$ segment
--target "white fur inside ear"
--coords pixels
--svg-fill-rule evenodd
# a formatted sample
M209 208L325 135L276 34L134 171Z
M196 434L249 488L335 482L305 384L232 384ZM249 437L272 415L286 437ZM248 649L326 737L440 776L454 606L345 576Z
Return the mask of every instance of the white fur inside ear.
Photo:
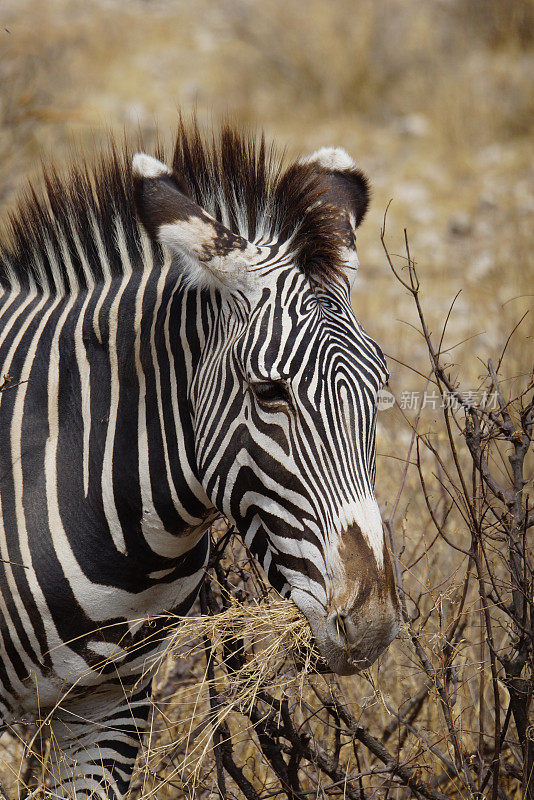
M324 169L335 172L347 170L355 168L355 163L348 153L343 148L327 147L323 147L310 155L300 159L300 163L307 164L311 164L315 163Z
M138 153L134 155L132 162L132 170L134 175L143 178L157 178L162 176L171 174L171 170L163 163L157 159L145 153Z
M358 275L359 263L355 249L344 247L341 251L341 256L346 265L345 269L347 278L349 282L350 290L353 291L355 286L356 280Z
M222 284L239 285L246 279L247 271L258 256L259 249L250 243L243 249L239 247L229 248L222 254L217 253L217 231L210 223L196 217L190 217L190 219L161 225L158 234L159 241L184 258L188 284L199 286L209 286Z
M359 268L359 261L356 250L354 248L342 247L340 253L341 257L345 263L347 268L356 272Z

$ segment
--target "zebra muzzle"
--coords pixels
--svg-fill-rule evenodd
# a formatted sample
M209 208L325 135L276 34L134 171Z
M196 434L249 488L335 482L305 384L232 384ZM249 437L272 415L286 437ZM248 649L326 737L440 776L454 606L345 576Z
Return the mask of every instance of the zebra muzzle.
M292 599L308 619L315 640L316 646L328 668L332 673L348 675L354 674L368 668L388 646L398 633L400 622L398 604L394 602L370 603L368 607L348 610L340 609L325 613L324 607L307 593L297 590L292 593Z

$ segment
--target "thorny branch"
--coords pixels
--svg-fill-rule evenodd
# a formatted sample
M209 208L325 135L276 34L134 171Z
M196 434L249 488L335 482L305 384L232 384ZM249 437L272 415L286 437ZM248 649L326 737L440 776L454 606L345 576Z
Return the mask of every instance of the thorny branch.
M534 798L534 742L528 728L529 711L532 700L532 678L534 643L533 572L532 553L527 544L527 531L534 522L526 489L525 465L532 443L534 423L534 383L531 377L516 398L505 399L499 377L490 358L487 363L487 382L497 398L497 408L493 410L470 403L459 389L459 381L452 378L442 362L443 333L436 349L426 320L420 296L420 282L405 230L406 276L394 264L385 240L385 215L381 239L388 262L395 276L414 300L431 367L431 374L443 398L446 392L456 400L465 421L455 420L461 436L458 440L450 423L454 413L447 402L442 403L449 452L453 455L455 476L442 465L448 492L465 511L462 515L469 533L469 544L455 548L466 553L473 564L488 649L493 693L493 750L490 768L480 771L481 779L477 790L470 768L457 744L453 720L446 697L446 685L436 682L435 671L425 657L404 604L403 610L413 644L424 670L435 682L454 747L457 767L461 769L472 796L480 796L492 776L492 798L498 798L501 789L499 784L501 753L505 738L502 723L500 681L509 689L508 721L510 708L515 721L523 759L521 769L523 797ZM453 547L442 522L437 519L427 489L427 480L418 449L417 464L424 496L433 522L444 541ZM497 611L506 613L509 619L505 636L497 645L495 627L504 627ZM418 441L439 459L438 446L416 431ZM507 450L511 471L499 470L496 465ZM504 354L520 320L506 341L497 368L503 366ZM488 556L496 539L501 546L497 552L499 559ZM462 442L466 445L470 460L458 452ZM393 530L390 522L388 529L394 543ZM509 596L508 602L502 599L503 592Z

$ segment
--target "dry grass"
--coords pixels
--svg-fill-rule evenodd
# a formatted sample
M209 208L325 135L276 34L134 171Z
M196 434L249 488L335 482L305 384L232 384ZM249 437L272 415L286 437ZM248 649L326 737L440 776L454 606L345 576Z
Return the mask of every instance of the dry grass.
M174 620L175 627L161 660L162 664L155 700L157 710L134 786L141 784L142 797L146 797L179 778L191 793L204 784L212 768L214 739L218 732L227 737L234 727L231 737L233 749L250 746L253 723L242 725L265 692L277 698L302 698L307 679L315 670L319 658L311 647L311 633L306 620L293 604L271 593L264 598L243 603L224 590L225 609L212 615L195 616ZM192 661L200 666L195 678L184 686L176 683L176 666ZM178 751L180 755L179 764L169 769ZM236 717L242 718L235 730Z
M304 680L306 675L311 671L314 658L311 648L311 632L306 619L292 602L274 596L261 602L254 599L246 604L229 595L229 605L225 610L212 615L172 619L173 627L168 646L162 658L179 651L181 659L198 653L198 644L191 646L191 641L197 637L207 642L210 650L221 653L237 644L248 656L242 666L231 671L231 681L226 674L220 682L216 678L213 684L219 694L223 692L227 702L245 709L253 704L260 688L281 688L287 680ZM295 676L282 671L286 661L296 668Z

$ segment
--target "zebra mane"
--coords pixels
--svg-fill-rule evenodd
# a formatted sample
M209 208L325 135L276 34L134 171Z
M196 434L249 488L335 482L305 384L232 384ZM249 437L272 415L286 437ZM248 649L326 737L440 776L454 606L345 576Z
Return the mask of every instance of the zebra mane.
M54 166L44 167L42 186L38 189L29 183L16 208L8 217L7 226L0 239L0 285L60 294L75 291L142 266L142 233L135 214L133 199L130 146L111 141L107 153L94 163L88 163L84 158L71 166L67 177L61 177ZM242 132L227 123L217 135L202 135L196 121L188 126L180 119L172 163L173 168L192 199L234 232L252 241L260 238L287 242L295 265L315 282L326 283L337 279L344 269L336 226L338 210L321 201L325 188L320 174L307 164L296 162L285 168L282 153L265 143L264 137Z

